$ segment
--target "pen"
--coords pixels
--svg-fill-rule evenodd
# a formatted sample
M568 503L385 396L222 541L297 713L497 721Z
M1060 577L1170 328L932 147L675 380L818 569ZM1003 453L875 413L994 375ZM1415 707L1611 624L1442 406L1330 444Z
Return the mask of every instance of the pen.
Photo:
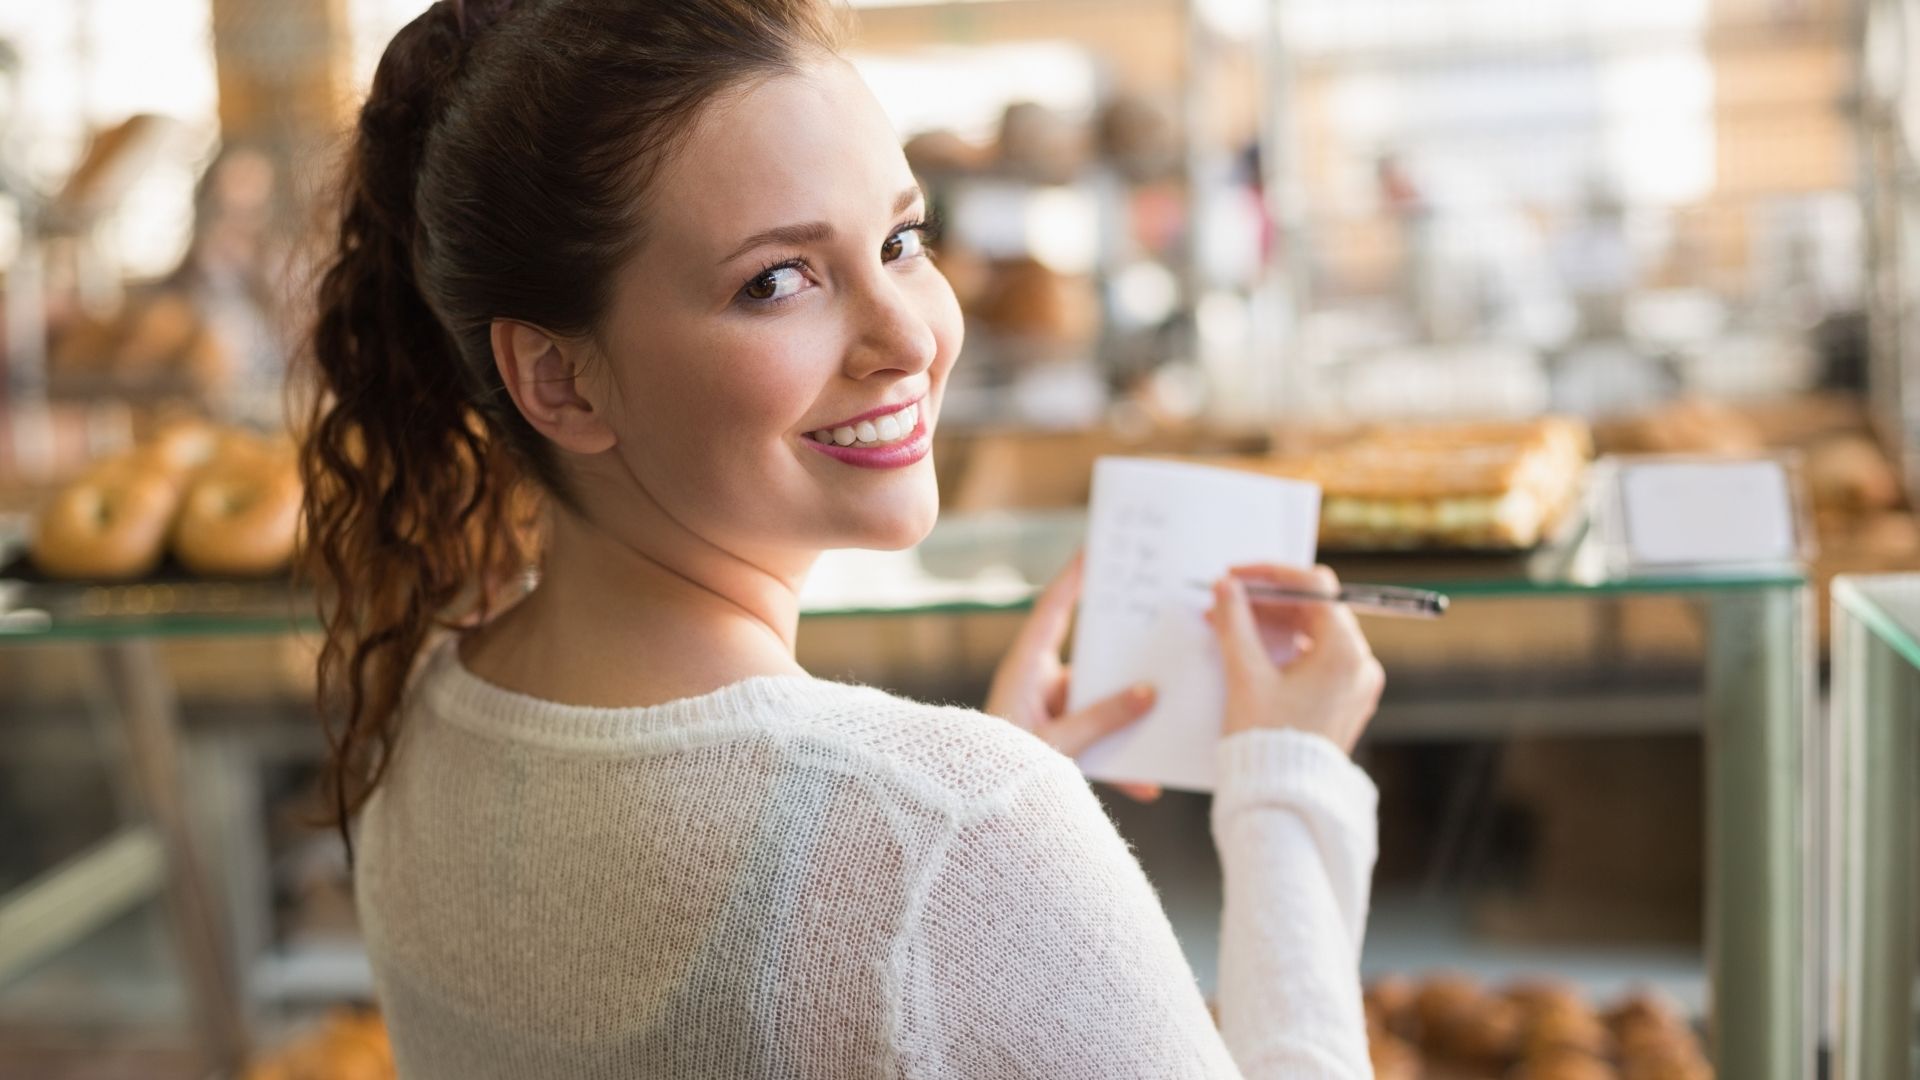
M1343 603L1358 611L1374 614L1418 618L1438 618L1448 610L1449 598L1442 593L1405 587L1356 583L1346 584L1334 595L1307 590L1291 589L1260 582L1242 581L1249 595L1256 599L1316 600ZM1192 581L1191 585L1211 590L1210 582Z

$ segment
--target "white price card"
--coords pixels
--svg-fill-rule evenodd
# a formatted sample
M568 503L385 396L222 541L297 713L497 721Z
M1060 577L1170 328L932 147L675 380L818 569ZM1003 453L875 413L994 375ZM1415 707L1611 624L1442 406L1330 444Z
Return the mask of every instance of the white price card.
M1637 566L1693 566L1787 562L1797 558L1799 547L1796 506L1790 477L1782 461L1774 459L1672 460L1624 461L1619 466L1618 481L1623 541L1630 564Z
M1143 680L1157 687L1157 702L1148 716L1087 750L1078 760L1085 774L1095 780L1155 783L1173 789L1212 791L1215 755L1224 706L1224 685L1218 646L1205 614L1212 602L1210 590L1193 582L1212 582L1234 565L1265 562L1307 567L1314 563L1321 493L1317 485L1226 468L1146 459L1104 457L1094 467L1082 593L1074 628L1069 709L1078 709Z

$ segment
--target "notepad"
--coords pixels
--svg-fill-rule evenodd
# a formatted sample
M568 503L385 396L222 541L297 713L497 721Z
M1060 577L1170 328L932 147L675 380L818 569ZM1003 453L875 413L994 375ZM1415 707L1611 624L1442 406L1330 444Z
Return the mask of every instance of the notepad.
M1225 696L1219 649L1206 616L1212 593L1189 583L1216 579L1234 565L1264 561L1305 567L1314 563L1320 495L1317 485L1230 469L1145 459L1104 456L1094 466L1083 582L1072 642L1068 709L1078 709L1143 680L1159 689L1155 707L1143 720L1093 746L1079 757L1084 774L1095 780L1151 782L1173 789L1211 791Z

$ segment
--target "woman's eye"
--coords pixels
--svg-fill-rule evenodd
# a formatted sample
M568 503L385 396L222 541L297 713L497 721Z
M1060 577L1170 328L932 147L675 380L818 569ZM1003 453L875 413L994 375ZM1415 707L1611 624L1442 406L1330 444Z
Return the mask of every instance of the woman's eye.
M894 234L883 244L883 261L894 261L919 255L925 252L926 240L924 227L914 226Z
M770 302L783 299L799 291L805 280L799 268L790 266L777 266L766 271L748 283L743 292L750 300Z

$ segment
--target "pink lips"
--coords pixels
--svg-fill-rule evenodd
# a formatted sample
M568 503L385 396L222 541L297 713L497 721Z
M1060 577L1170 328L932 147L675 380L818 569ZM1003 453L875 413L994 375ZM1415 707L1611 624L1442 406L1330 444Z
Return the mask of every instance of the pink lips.
M879 469L899 468L911 465L926 457L930 450L931 442L927 424L927 412L922 398L914 430L905 438L886 445L869 447L849 446L820 442L809 436L802 436L800 441L811 448L845 463L859 467ZM906 406L897 405L866 413L836 426L842 426L897 411Z

